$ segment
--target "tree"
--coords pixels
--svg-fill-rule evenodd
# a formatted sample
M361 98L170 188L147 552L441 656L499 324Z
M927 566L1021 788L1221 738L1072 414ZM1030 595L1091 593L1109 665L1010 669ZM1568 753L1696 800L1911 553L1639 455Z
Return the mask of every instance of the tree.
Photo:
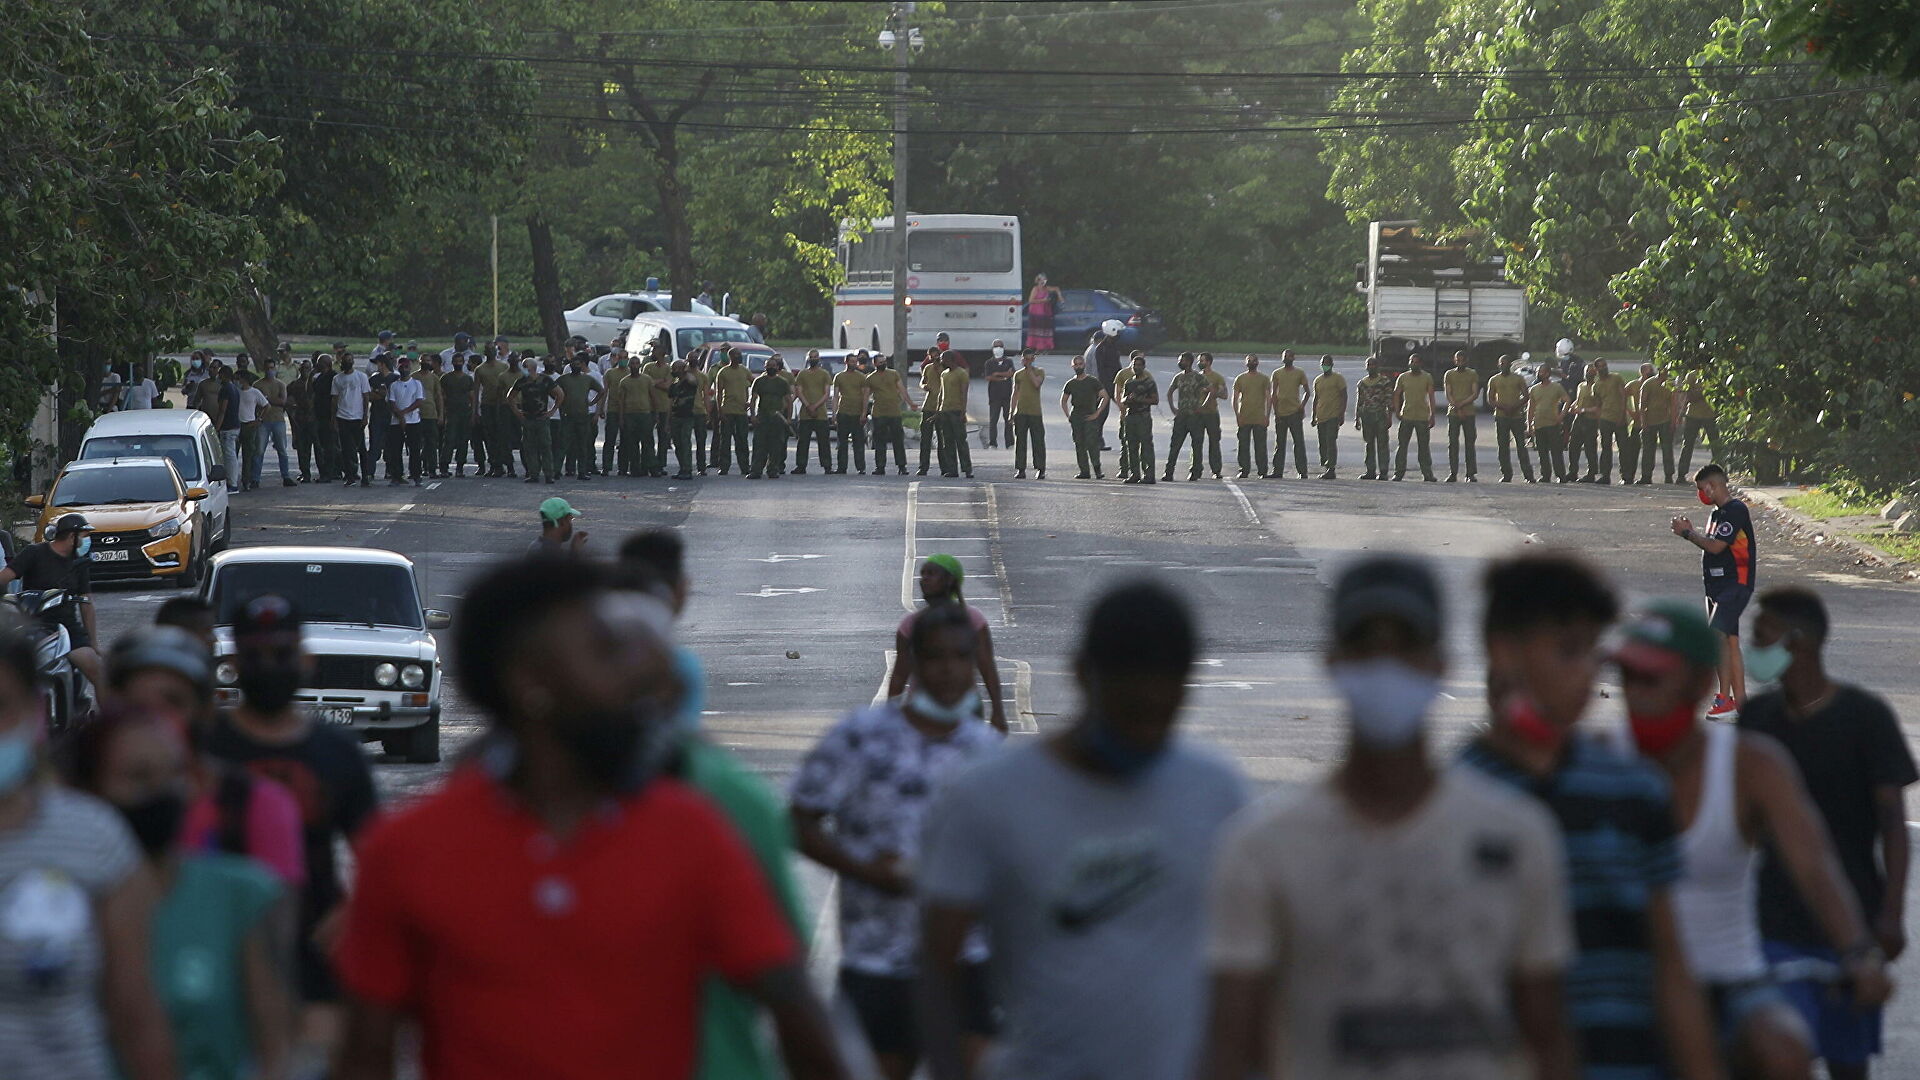
M1882 75L1908 82L1920 77L1920 12L1907 0L1857 0L1851 3L1835 3L1830 0L1780 0L1772 6L1775 20L1768 32L1769 40L1789 54L1802 52L1818 57L1832 73L1849 76Z

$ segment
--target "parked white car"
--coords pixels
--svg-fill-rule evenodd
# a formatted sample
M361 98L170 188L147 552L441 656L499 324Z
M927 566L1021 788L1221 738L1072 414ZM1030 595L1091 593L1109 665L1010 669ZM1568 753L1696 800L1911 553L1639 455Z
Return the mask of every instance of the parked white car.
M438 762L442 676L436 640L430 631L450 625L447 612L424 608L411 560L395 552L379 549L321 546L252 546L227 551L213 558L202 595L213 610L216 624L216 693L224 705L238 699L231 629L238 611L255 596L274 594L288 599L304 623L304 646L312 661L312 676L296 697L321 721L351 728L365 740L379 740L387 754L414 763Z
M591 344L609 344L628 329L638 315L671 311L671 292L650 291L646 292L627 292L602 295L564 313L569 334L583 337ZM697 301L690 301L690 314L712 317L718 315L712 308Z

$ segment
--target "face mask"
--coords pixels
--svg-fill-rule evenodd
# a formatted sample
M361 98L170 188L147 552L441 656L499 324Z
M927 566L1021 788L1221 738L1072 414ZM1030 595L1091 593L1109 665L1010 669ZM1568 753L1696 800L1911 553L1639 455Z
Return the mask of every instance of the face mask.
M1356 740L1379 751L1408 747L1424 730L1427 710L1439 691L1439 678L1428 673L1417 671L1397 661L1384 659L1336 664L1331 679L1348 704Z
M924 690L915 689L906 706L922 718L940 725L949 727L956 726L962 722L980 718L978 691L970 690L958 701L950 705L942 705Z
M1163 749L1143 750L1120 738L1111 731L1105 722L1097 717L1090 717L1077 728L1081 749L1101 770L1121 780L1131 780L1141 775L1159 760Z
M156 794L138 803L117 807L144 853L151 859L162 855L172 846L180 831L187 809L185 797L178 790L168 790Z
M1697 490L1697 497L1700 503L1710 506L1714 505L1712 499L1708 496L1704 490Z
M1330 374L1333 372L1334 368L1332 364L1325 364L1321 365L1322 374Z
M88 536L82 536L77 545L75 553L79 556L85 556L89 554L92 546L92 539L89 534Z
M1782 640L1768 646L1745 645L1742 649L1746 673L1749 678L1762 683L1770 683L1779 680L1792 662L1792 656Z
M994 347L991 352L995 358L1000 358L1004 356L1005 349L1001 347Z
M1643 755L1657 759L1680 742L1693 729L1694 711L1691 704L1682 704L1664 714L1648 716L1629 713L1629 724L1632 738Z
M1505 719L1509 729L1530 745L1556 750L1565 742L1569 734L1567 730L1552 723L1542 716L1532 699L1523 694L1515 694L1509 700L1504 710Z
M274 378L278 368L271 366L264 368L264 376L267 378Z
M301 668L293 665L277 664L245 664L239 668L237 685L247 705L254 710L263 714L272 714L280 712L292 703L302 680Z
M0 736L0 794L8 794L20 788L31 776L35 760L35 747L33 738L25 728Z
M191 367L197 370L204 366L204 362L200 359L195 358L191 362Z

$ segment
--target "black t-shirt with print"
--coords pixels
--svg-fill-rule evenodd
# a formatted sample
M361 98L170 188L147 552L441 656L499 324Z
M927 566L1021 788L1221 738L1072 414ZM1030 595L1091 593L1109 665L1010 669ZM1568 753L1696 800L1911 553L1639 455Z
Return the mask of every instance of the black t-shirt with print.
M1705 533L1709 538L1726 543L1728 547L1720 553L1702 551L1702 566L1706 589L1710 596L1727 585L1737 585L1754 588L1756 580L1756 549L1753 523L1747 505L1734 498L1711 512Z

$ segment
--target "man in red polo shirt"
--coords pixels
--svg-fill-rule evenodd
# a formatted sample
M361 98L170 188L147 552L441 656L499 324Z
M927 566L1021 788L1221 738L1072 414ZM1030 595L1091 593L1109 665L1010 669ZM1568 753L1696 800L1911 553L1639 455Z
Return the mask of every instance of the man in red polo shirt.
M677 690L670 659L671 613L654 598L609 591L602 569L574 560L530 560L495 570L468 592L454 636L462 689L496 721L480 755L451 775L444 787L367 830L336 961L351 1004L337 1075L342 1080L391 1079L398 1028L407 1020L420 1027L424 1075L432 1080L587 1080L690 1076L695 1062L701 979L715 973L760 1000L775 1022L790 1076L842 1077L823 1009L804 980L801 953L754 861L716 808L657 768Z

